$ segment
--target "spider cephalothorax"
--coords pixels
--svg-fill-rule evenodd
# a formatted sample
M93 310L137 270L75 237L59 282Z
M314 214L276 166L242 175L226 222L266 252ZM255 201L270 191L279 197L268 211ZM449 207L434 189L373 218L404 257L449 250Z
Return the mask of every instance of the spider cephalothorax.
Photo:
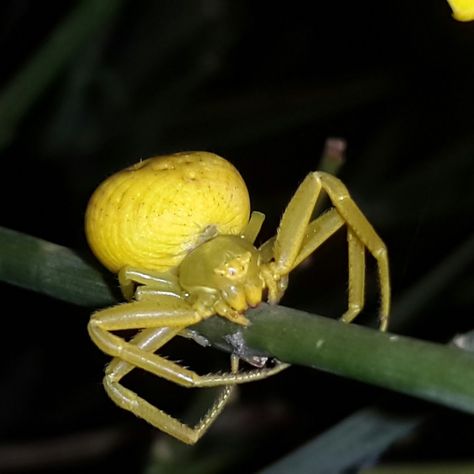
M218 236L194 249L183 261L180 266L179 281L182 287L197 301L208 298L211 314L216 314L238 320L242 318L242 313L250 306L257 306L262 300L262 293L265 283L262 276L261 259L258 250L244 237L229 235Z
M245 309L260 304L264 295L270 303L278 303L286 288L289 273L341 227L347 227L349 270L348 310L340 318L345 322L351 322L364 306L365 266L366 248L377 261L381 294L380 329L386 330L390 301L390 291L387 254L384 244L354 202L340 180L324 172L310 172L292 198L283 215L277 234L258 248L254 244L265 216L257 211L250 214L248 191L238 171L224 159L207 152L190 152L153 158L143 161L112 176L102 183L91 198L86 215L86 232L91 248L104 265L118 274L123 294L129 302L99 311L92 316L88 326L90 336L99 348L114 358L107 368L104 383L105 389L114 402L164 431L187 443L194 443L201 437L225 405L235 384L261 379L283 370L288 365L278 362L272 367L238 372L238 356L232 355L230 373L201 375L154 353L162 346L189 326L214 315L219 315L239 324L246 325ZM141 368L180 385L190 387L224 386L213 406L195 427L189 427L155 407L120 383L121 379L134 368ZM314 207L322 189L327 193L333 206L330 210L313 219ZM137 333L129 342L113 332L124 329L138 329Z

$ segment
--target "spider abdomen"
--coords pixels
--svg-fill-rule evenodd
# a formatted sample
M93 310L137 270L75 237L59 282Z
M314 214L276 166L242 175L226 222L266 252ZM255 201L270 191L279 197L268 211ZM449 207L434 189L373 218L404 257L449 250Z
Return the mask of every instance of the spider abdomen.
M187 152L151 158L140 162L111 176L100 185L90 199L86 213L86 234L90 247L98 258L109 270L116 272L126 265L143 269L165 271L178 265L191 250L207 239L218 234L238 235L248 222L250 206L247 188L238 171L228 162L215 154L204 152Z

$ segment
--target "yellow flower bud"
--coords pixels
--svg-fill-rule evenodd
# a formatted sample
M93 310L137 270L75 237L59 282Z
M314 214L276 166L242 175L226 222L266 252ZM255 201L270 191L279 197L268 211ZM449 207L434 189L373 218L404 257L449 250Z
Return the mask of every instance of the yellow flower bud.
M448 4L449 3L453 11L453 16L456 20L461 21L469 21L474 20L474 0L448 0Z

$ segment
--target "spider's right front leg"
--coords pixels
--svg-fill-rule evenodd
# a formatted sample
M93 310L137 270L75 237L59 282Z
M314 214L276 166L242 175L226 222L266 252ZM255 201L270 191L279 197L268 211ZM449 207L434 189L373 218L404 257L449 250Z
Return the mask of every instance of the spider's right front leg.
M97 328L97 321L101 321L110 328L135 326L126 322L130 314L130 306L134 307L135 317L142 320L140 324L147 325L150 321L138 316L151 306L147 301L126 304L104 310L94 315L89 327L91 336L101 349L108 353L119 353L107 367L104 379L104 387L108 395L118 406L131 412L157 428L178 439L188 444L193 444L201 437L220 413L228 401L234 389L234 385L227 385L223 387L212 406L201 420L194 427L190 427L151 404L136 393L121 384L121 379L138 365L121 358L123 346L135 349L135 354L141 352L143 360L153 355L157 366L164 360L153 353L169 341L187 326L194 311L182 303L181 314L175 313L172 319L176 327L151 327L144 329L138 333L128 342L107 338L106 334L100 335L101 330ZM181 371L190 372L176 364L170 363L174 377L179 377ZM231 370L234 375L238 370L238 360L237 356L232 356ZM159 318L156 301L154 305L155 318ZM162 323L167 319L167 315L162 314ZM113 339L118 337L110 333ZM176 325L178 321L183 325ZM115 348L110 347L115 343Z
M201 321L204 318L184 301L177 299L164 297L158 301L148 300L132 302L119 305L99 311L92 316L88 325L89 335L96 345L107 354L127 362L133 366L141 368L157 376L186 387L208 387L244 383L265 378L284 369L286 365L280 364L275 367L263 369L259 369L237 374L229 373L200 375L156 354L145 351L131 342L125 340L112 332L128 329L141 329L169 327L176 330L176 334L185 328Z
M107 393L116 404L142 418L151 424L186 443L192 444L201 437L225 406L233 390L231 385L261 379L280 371L287 366L283 363L268 369L260 369L238 374L238 358L232 355L231 373L200 375L153 353L185 328L199 321L203 318L184 301L169 297L163 297L159 300L146 300L123 304L97 312L92 317L88 327L91 338L101 350L115 358L107 369L104 383ZM188 387L224 386L215 402L206 414L195 427L191 428L155 407L132 391L120 384L120 380L134 368L141 368L177 384ZM128 342L111 332L116 330L145 328Z
M132 412L138 417L143 419L155 427L187 444L193 444L201 438L225 407L235 389L235 385L225 385L219 392L213 404L195 426L191 427L185 424L154 406L134 392L125 387L120 383L121 379L136 367L118 358L114 358L107 368L104 380L104 388L111 399L120 407ZM141 332L130 341L142 350L152 353L167 342L178 332L170 328L162 328L160 329L146 329ZM231 355L231 373L237 373L239 360L237 356Z

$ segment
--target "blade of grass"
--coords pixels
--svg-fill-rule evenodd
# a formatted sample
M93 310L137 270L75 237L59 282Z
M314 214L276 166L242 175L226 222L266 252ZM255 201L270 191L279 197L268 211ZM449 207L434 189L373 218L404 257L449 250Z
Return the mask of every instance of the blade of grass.
M56 29L28 63L13 78L0 94L0 150L6 147L13 138L16 129L19 123L34 103L73 57L75 52L83 43L91 41L91 36L112 19L124 0L103 0L99 2L95 0L82 0Z
M389 334L354 325L346 325L330 319L289 308L262 304L247 313L252 323L248 328L242 328L220 318L212 318L193 327L213 345L235 351L244 356L253 351L291 363L312 367L384 387L469 412L474 414L474 355L460 349ZM0 229L0 279L78 304L100 306L112 300L113 295L100 272L71 250L5 229Z
M58 299L75 304L93 307L98 307L112 304L117 301L113 290L114 286L106 278L105 274L95 267L82 256L72 250L62 246L8 229L0 227L0 280L28 289L51 296Z
M317 474L336 474L383 451L396 439L406 435L418 424L420 417L396 415L374 407L361 410L348 417L318 437L299 448L294 452L261 471L261 474L284 474L290 472L294 474L312 473Z

